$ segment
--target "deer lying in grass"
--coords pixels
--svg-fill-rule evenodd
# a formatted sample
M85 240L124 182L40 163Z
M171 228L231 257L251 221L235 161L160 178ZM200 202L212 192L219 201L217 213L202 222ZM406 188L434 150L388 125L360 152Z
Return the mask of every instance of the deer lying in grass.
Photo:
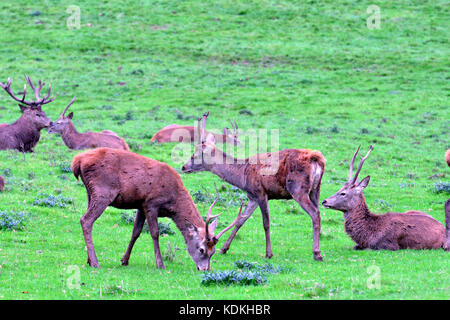
M0 124L0 150L13 149L23 152L33 152L33 150L40 138L40 131L50 125L51 121L42 110L42 106L51 102L55 99L50 97L51 93L51 87L49 84L48 95L43 98L39 97L41 89L46 85L40 79L36 88L30 78L26 75L26 80L35 93L35 101L29 100L30 101L25 100L26 96L26 84L24 87L22 99L15 96L11 88L11 81L9 78L7 84L0 83L0 85L15 101L19 102L20 109L23 114L17 121L11 124Z
M181 126L173 124L163 128L152 137L151 141L154 142L164 143L169 142L186 142L188 143L197 141L199 139L195 135L195 128L192 126ZM206 134L212 134L217 142L237 145L240 143L238 139L238 126L236 122L231 122L233 130L232 132L229 128L224 128L222 135L209 132Z
M65 144L68 148L77 150L106 147L125 150L129 151L129 147L125 141L118 135L112 131L108 130L105 130L101 132L93 132L79 133L76 129L72 122L73 116L73 111L66 118L65 114L75 100L75 96L62 113L57 121L52 123L52 124L48 130L49 133L56 133L60 134Z
M322 154L318 151L303 149L288 149L273 153L262 154L243 160L237 159L216 148L213 135L208 135L205 140L205 127L208 114L204 114L200 143L195 148L195 152L191 158L182 168L183 173L189 173L203 171L209 171L222 179L246 192L249 200L246 208L242 216L237 223L229 238L221 250L221 253L226 253L237 232L258 206L261 208L266 242L266 258L271 258L273 254L271 246L269 208L268 201L274 199L293 199L311 216L313 228L313 254L315 260L322 260L319 243L320 233L320 221L319 202L321 181L325 166L325 160ZM278 162L278 170L269 174L266 169L271 166L276 166Z
M363 193L363 189L367 187L371 176L368 176L359 183L357 179L364 162L368 157L373 148L371 145L368 152L360 161L358 168L353 178L353 165L359 150L359 146L354 154L350 164L349 179L339 191L321 203L326 207L344 212L345 226L345 231L356 243L355 249L360 250L368 248L375 250L383 249L388 250L411 249L435 249L444 247L446 238L444 226L429 215L419 211L407 211L403 213L390 212L383 215L376 215L371 213L366 203Z
M81 177L87 191L88 199L88 208L86 213L81 219L81 224L88 252L88 264L94 267L99 267L92 240L92 226L108 206L123 209L137 209L132 236L128 247L122 259L122 265L128 265L129 258L134 244L141 232L146 219L153 241L157 268L165 268L162 259L159 244L158 217L168 217L172 219L184 237L188 251L195 263L198 270L210 270L210 257L215 253L215 246L222 235L234 225L241 215L241 210L235 221L216 236L214 236L214 231L217 225L217 219L210 223L216 216L210 216L214 202L211 206L205 223L200 215L192 199L175 170L168 165L131 152L108 148L99 148L79 154L73 158L72 169L76 178Z

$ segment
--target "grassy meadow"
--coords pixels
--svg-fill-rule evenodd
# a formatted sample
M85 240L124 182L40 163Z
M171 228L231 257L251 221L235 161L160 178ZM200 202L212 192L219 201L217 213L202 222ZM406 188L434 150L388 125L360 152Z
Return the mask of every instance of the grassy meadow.
M73 13L63 1L49 0L0 1L0 29L2 36L0 51L0 81L5 82L10 76L15 93L23 88L25 73L36 81L40 78L51 84L55 101L43 107L47 115L55 121L74 95L78 98L71 108L76 128L82 132L109 129L124 137L134 152L170 164L180 173L199 210L204 216L218 187L221 198L214 211L220 212L219 229L235 219L242 194L211 173L181 174L180 168L190 155L190 147L182 160L177 160L175 144L156 144L149 141L160 128L173 123L191 125L204 111L210 111L207 128L220 130L233 119L237 121L243 140L248 130L279 130L279 148L306 148L320 150L327 160L321 191L321 201L336 192L347 179L349 162L357 146L365 153L371 143L375 148L361 171L361 178L371 175L371 183L364 193L372 212L420 210L444 223L444 203L449 197L448 189L438 187L449 183L450 171L444 160L444 153L450 146L449 62L448 25L449 7L447 1L376 1L382 13L380 29L369 29L366 23L370 1L143 1L107 1L77 0L72 3L80 8L80 28L68 28L67 21ZM215 254L210 264L215 271L231 270L238 260L281 266L289 271L269 275L267 283L257 286L203 286L201 277L187 251L181 234L170 219L160 219L176 233L159 238L166 270L156 269L150 233L143 233L135 245L128 267L120 266L120 260L131 237L132 225L123 218L134 212L108 208L94 225L93 240L101 269L87 267L85 245L79 220L88 207L85 188L70 172L71 159L79 152L67 149L59 135L50 135L44 129L34 153L23 154L15 151L0 151L0 173L6 180L5 190L0 195L0 212L24 214L24 223L13 230L0 229L0 299L450 299L450 255L442 250L414 251L353 251L354 242L344 232L342 213L320 206L322 218L321 247L323 263L312 260L312 220L295 201L270 201L273 258L267 262L261 214L259 208L241 229L226 255ZM0 123L13 123L21 114L15 102L2 90L0 94ZM72 285L79 272L80 286ZM216 247L220 249L226 239L225 234Z

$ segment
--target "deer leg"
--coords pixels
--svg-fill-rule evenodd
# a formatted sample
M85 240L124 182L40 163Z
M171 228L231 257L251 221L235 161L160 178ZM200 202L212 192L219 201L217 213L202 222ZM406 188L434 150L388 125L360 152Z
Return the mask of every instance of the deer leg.
M270 219L269 212L268 199L266 194L263 200L259 200L258 203L260 207L262 213L263 225L265 233L266 245L266 258L271 258L273 255L271 244L270 235Z
M318 261L322 261L323 259L320 252L320 243L319 245L320 237L321 223L320 212L317 206L314 206L313 203L307 194L305 193L300 196L294 195L292 196L297 202L310 216L312 220L313 230L313 253L314 259Z
M80 220L81 225L86 244L88 257L87 262L90 266L95 268L99 268L99 263L95 251L92 239L92 230L94 222L99 218L104 211L109 205L111 203L100 202L93 200L89 202L87 212Z
M136 241L140 235L145 221L145 215L143 211L139 209L136 213L132 235L130 242L124 255L121 260L122 264L122 265L127 266L129 261L130 256L134 245Z
M164 269L165 269L164 262L163 264L159 243L159 231L157 218L158 216L158 210L156 209L146 210L146 215L147 221L153 242L154 246L154 251L157 268Z
M251 200L249 200L244 212L241 217L236 224L232 232L224 245L220 251L221 254L225 254L228 251L231 244L238 231L247 220L252 214L257 207L258 205L257 201Z

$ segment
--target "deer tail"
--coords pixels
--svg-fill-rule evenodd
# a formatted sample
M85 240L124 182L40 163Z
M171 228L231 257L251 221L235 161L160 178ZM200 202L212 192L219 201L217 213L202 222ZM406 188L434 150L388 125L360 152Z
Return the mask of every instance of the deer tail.
M77 180L79 180L79 176L81 175L81 157L77 156L76 155L73 159L72 164L72 171Z

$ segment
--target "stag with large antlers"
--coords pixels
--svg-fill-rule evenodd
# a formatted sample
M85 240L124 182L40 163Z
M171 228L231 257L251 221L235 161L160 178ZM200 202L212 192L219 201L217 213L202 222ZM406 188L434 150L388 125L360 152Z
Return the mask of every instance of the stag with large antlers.
M189 143L194 142L198 140L194 126L181 126L176 124L172 124L163 128L152 137L151 141L154 142L164 143L169 142L184 142ZM212 134L216 142L220 143L224 143L237 145L240 143L238 139L238 126L236 121L231 121L232 131L226 126L223 130L223 135L210 132L206 132L206 134Z
M341 189L330 197L321 203L326 207L344 212L345 226L345 231L356 243L354 249L359 250L368 248L375 250L383 249L388 250L411 249L436 249L441 248L450 249L446 244L446 236L444 226L439 222L429 215L419 211L407 211L403 213L390 212L382 215L371 214L363 194L363 191L367 186L370 180L370 175L359 182L358 176L366 159L368 158L373 148L371 145L366 155L361 159L355 175L353 177L353 166L360 148L358 148L354 154L350 164L349 179ZM447 228L449 223L447 218Z
M78 132L72 122L73 116L73 112L66 116L66 113L69 108L75 101L75 96L61 114L58 120L52 123L48 130L49 134L55 133L60 134L66 146L71 149L77 150L90 149L102 147L106 147L124 150L130 150L124 139L114 132L109 130L105 130L101 132L88 132L82 133Z
M311 216L313 228L313 255L315 260L322 261L319 243L320 233L320 220L319 203L321 179L325 168L325 160L321 152L305 149L288 149L272 153L260 154L244 160L237 159L216 148L214 136L210 135L206 136L206 120L209 113L205 113L202 118L203 122L201 128L199 120L200 140L196 146L194 154L191 158L182 168L182 172L189 173L203 171L209 171L222 179L246 192L249 200L246 208L241 218L237 221L233 231L221 250L225 254L239 229L251 215L257 207L261 209L266 242L266 257L270 259L273 255L270 237L270 222L268 201L274 199L293 199Z
M123 209L137 209L131 240L121 261L123 265L128 265L131 252L135 242L141 233L145 220L147 220L153 242L157 268L165 268L161 255L159 244L158 217L168 217L173 220L185 239L188 251L195 263L198 270L210 270L210 258L215 252L215 246L221 236L235 224L237 220L224 230L214 237L214 232L217 225L217 219L211 222L216 216L210 215L215 201L209 209L207 218L204 222L192 199L175 170L168 165L128 151L106 148L99 148L79 154L73 158L72 169L76 179L80 177L86 187L88 198L88 208L86 213L81 219L81 224L87 248L89 265L93 267L99 267L92 240L92 229L95 222L108 206ZM241 210L237 219L241 217Z
M36 88L30 78L27 75L25 79L34 92L35 100L25 100L26 96L26 86L25 84L21 99L15 96L11 88L11 79L8 79L6 85L0 82L0 86L17 102L23 114L17 121L11 124L0 124L0 150L13 149L23 152L33 152L33 150L40 138L40 131L44 128L50 126L51 121L42 110L42 106L55 100L51 96L51 85L49 85L48 94L44 97L40 99L40 92L45 85L40 79Z

